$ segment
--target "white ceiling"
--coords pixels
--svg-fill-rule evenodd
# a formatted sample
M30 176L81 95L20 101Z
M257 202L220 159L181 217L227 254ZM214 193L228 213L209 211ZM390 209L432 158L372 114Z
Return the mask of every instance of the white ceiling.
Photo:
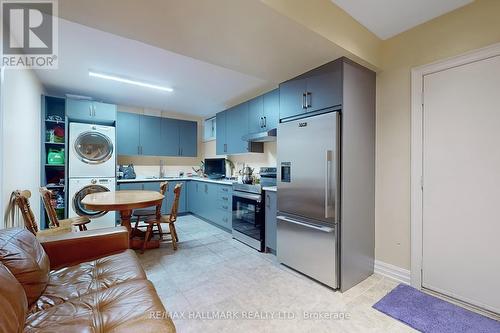
M68 93L89 96L106 102L152 108L200 116L210 115L226 108L229 100L265 86L264 80L168 51L136 41L114 35L61 19L59 23L59 68L55 70L37 70L37 74L49 93L60 95ZM171 87L175 90L171 93L88 76L89 69L96 71L125 77L154 84Z
M432 19L470 3L474 0L330 0L335 4L339 6L360 23L372 32L382 39L387 39Z
M116 104L153 108L179 113L202 116L208 116L276 87L279 83L339 57L349 55L345 51L327 39L256 0L148 0L146 7L144 1L130 0L59 0L60 25L59 30L59 70L37 70L42 83L50 93L59 95L67 93L85 95ZM175 92L169 93L88 77L88 69L173 88Z

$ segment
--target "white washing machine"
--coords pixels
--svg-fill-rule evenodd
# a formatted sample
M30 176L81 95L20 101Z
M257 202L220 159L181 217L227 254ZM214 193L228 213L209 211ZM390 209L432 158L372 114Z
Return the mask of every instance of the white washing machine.
M91 124L75 123L70 123L69 130L69 178L96 177L104 178L109 177L115 177L116 168L115 127Z
M114 211L110 212L102 212L89 210L84 207L81 201L87 194L99 192L115 191L116 185L115 178L74 178L69 180L69 217L82 216L90 217L91 221L87 226L88 229L95 229L111 227L115 227L116 215Z

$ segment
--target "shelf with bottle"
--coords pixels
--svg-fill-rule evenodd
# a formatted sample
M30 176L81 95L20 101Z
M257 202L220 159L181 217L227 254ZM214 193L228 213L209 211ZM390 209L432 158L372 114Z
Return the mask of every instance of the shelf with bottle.
M55 189L51 189L53 194L51 201L51 204L54 208L56 212L58 219L64 219L65 213L65 206L64 191L60 189L59 190Z

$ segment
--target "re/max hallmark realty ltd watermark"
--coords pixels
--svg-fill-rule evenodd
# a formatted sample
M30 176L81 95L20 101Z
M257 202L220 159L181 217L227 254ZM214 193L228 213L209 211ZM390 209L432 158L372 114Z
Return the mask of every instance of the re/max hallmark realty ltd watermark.
M57 69L58 63L58 5L57 0L34 0L30 1L12 0L0 0L2 21L1 28L2 43L1 44L1 66L9 68L32 68Z

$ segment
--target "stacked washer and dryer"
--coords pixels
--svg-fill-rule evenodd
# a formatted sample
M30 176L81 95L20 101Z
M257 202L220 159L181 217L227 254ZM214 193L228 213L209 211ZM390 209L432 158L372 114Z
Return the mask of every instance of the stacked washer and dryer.
M69 126L69 165L68 169L69 173L69 217L82 216L88 216L92 221L87 225L89 229L94 229L110 227L114 227L116 221L114 212L100 212L88 210L82 205L81 201L87 194L99 192L111 191L115 191L116 184L115 175L116 170L115 127L71 122Z

